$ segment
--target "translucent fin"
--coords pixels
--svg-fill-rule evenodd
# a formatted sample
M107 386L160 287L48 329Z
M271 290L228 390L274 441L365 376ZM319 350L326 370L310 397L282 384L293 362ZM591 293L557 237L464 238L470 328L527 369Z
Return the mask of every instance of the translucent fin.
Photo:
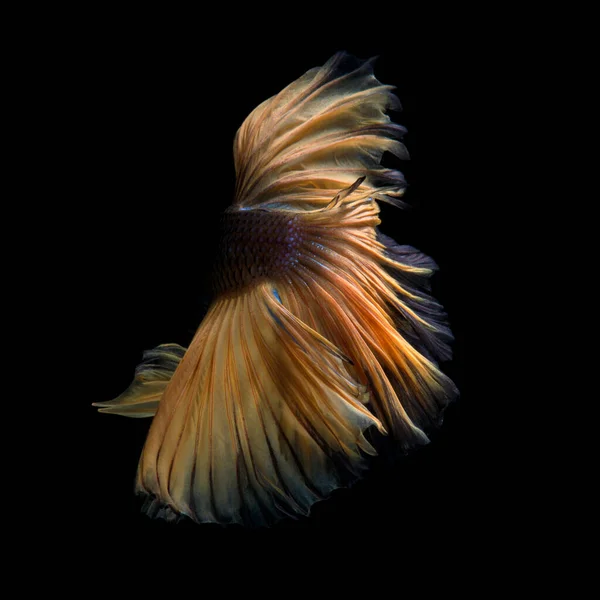
M142 362L136 367L134 379L126 391L115 399L110 401L93 403L93 406L99 407L99 412L119 415L136 418L152 417L156 412L158 405L166 387L185 353L186 349L176 344L164 344L144 352Z
M430 276L439 268L433 260L411 246L397 244L392 238L378 232L378 239L385 247L385 255L394 261L387 266L398 283L392 286L401 292L402 302L396 303L398 326L412 345L434 363L450 360L452 354L450 345L454 338L449 327L444 309L430 294Z

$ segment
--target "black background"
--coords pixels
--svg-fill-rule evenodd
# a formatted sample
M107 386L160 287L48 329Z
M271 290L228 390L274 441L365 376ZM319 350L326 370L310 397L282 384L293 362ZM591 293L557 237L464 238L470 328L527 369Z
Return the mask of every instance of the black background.
M384 41L356 41L359 36L239 37L218 31L210 42L198 32L131 17L124 22L93 20L55 45L62 48L48 66L54 68L57 112L56 133L62 134L66 149L60 159L66 201L78 224L70 230L68 254L74 272L69 307L79 330L73 379L64 385L73 393L71 414L75 440L63 464L72 487L78 525L86 539L132 542L139 534L225 543L242 540L269 542L293 529L311 534L348 531L384 540L456 540L492 527L494 493L487 482L492 467L485 438L483 374L472 367L468 328L477 301L471 287L478 259L472 255L471 231L483 217L478 202L481 192L477 171L483 160L475 140L481 134L482 96L469 50L454 36L414 35L401 27ZM282 522L270 530L247 531L242 528L154 521L140 514L140 504L133 494L134 474L150 421L99 414L89 404L115 397L127 387L144 350L168 341L188 345L210 300L209 277L217 217L231 201L234 182L232 144L235 131L254 107L341 49L362 58L378 56L374 72L381 82L395 86L404 110L392 116L409 130L404 140L412 159L401 163L388 156L383 161L404 171L409 186L405 198L412 208L406 211L383 206L381 230L401 243L412 244L434 258L441 268L434 280L434 293L447 309L456 339L454 360L443 367L461 390L461 398L448 409L442 429L432 435L432 443L393 463L382 459L362 482L315 506L312 518Z

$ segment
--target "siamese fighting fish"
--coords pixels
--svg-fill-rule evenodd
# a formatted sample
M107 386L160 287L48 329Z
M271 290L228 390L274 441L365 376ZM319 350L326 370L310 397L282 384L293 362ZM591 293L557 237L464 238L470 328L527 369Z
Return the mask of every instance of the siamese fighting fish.
M129 388L115 400L95 403L102 413L153 418L138 464L134 490L146 498L142 510L150 516L256 527L273 524L282 518L309 515L312 505L363 476L377 450L371 428L387 436L403 451L429 442L427 433L440 425L443 410L458 393L453 383L439 368L439 363L450 358L452 337L443 307L430 296L430 277L437 267L433 260L408 245L401 245L378 230L381 202L401 207L405 183L401 173L380 163L385 152L407 159L401 138L406 129L392 121L386 111L400 108L392 86L380 83L373 73L373 60L361 61L341 51L320 68L314 68L254 109L237 131L234 141L236 185L232 204L224 211L217 259L214 266L214 298L187 349L171 342L146 351Z

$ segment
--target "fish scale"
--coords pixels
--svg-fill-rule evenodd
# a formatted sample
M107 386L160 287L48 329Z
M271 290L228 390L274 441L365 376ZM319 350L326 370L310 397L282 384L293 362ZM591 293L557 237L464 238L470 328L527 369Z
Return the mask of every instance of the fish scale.
M227 210L221 218L221 234L218 254L213 275L213 285L216 293L234 293L268 279L275 280L283 276L290 267L298 261L305 232L298 215L288 215L280 211L276 212L262 209L250 210L236 210Z

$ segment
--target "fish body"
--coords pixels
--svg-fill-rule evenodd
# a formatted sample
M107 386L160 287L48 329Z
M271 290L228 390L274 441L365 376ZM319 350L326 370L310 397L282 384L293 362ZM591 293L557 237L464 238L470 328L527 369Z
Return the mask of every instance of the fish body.
M407 157L400 139L405 129L391 122L386 110L400 106L390 87L377 81L370 61L360 61L341 52L257 107L241 126L235 138L236 194L221 223L221 239L213 276L215 298L188 348L168 343L146 353L130 388L116 400L96 404L103 412L140 417L154 416L136 471L136 491L147 498L144 510L150 515L174 519L184 515L197 522L240 523L253 526L268 525L284 517L308 514L313 504L360 477L376 450L364 434L371 427L394 437L401 449L428 443L427 431L439 425L444 409L458 392L437 364L450 358L451 335L443 309L429 294L429 279L437 265L412 247L398 244L378 230L381 201L400 206L405 181L399 172L380 165L384 151Z

